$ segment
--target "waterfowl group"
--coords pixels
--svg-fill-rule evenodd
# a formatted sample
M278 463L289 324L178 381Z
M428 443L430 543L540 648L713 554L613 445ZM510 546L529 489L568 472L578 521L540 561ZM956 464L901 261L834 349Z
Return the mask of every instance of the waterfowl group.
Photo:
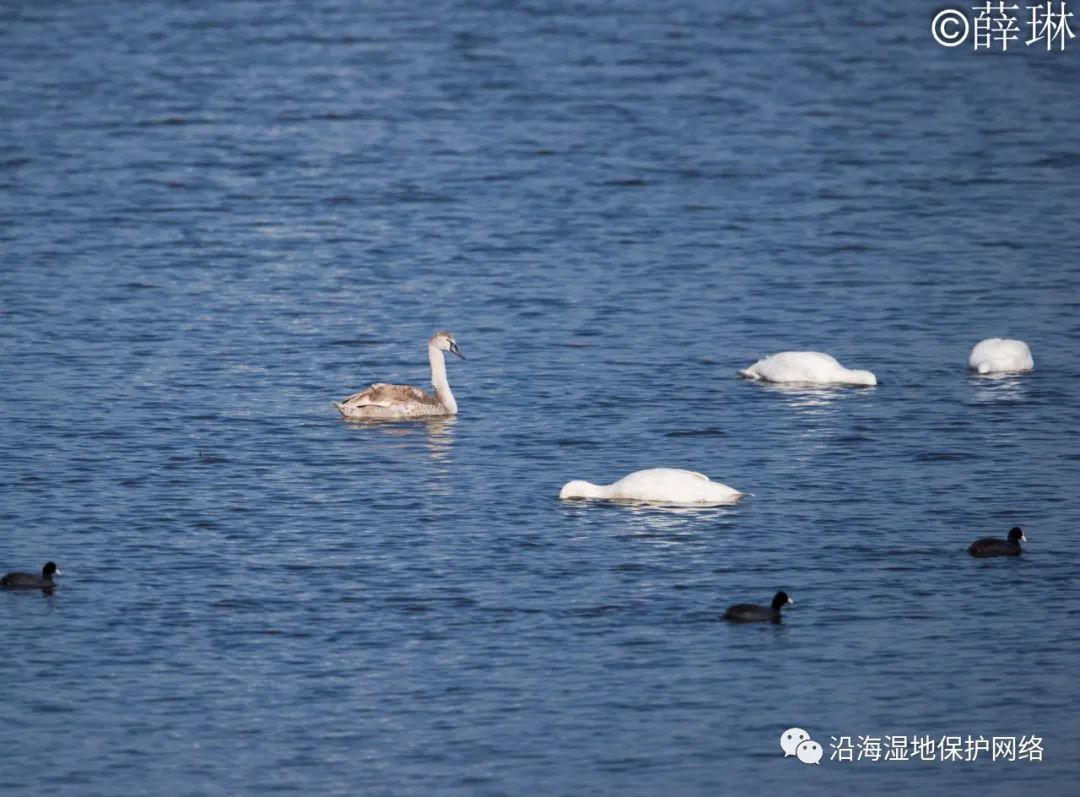
M579 480L567 482L560 491L560 499L595 499L686 506L711 506L735 503L746 494L697 472L674 468L652 468L633 472L608 485ZM334 404L343 417L350 420L404 420L457 414L458 407L447 380L444 351L465 359L451 333L439 331L427 342L434 396L414 386L377 383ZM813 351L784 351L766 357L737 372L740 377L765 382L797 386L875 386L879 383L873 371L846 368L829 354ZM1021 340L993 338L979 342L970 353L968 367L979 374L1017 373L1033 370L1030 348ZM738 604L727 609L723 618L736 622L781 622L781 608L794 602L781 590L769 606ZM967 552L976 557L1015 556L1021 553L1020 543L1026 540L1020 528L1012 528L1007 539L981 538L970 545ZM8 574L1 583L9 587L8 580L51 579L51 573L43 573L42 579L24 574Z
M434 396L415 386L376 383L333 404L344 418L351 420L408 420L457 414L458 406L447 380L444 352L448 351L460 358L465 359L452 334L440 330L428 340L428 353ZM784 351L766 357L737 372L737 376L763 382L797 386L877 386L877 376L869 370L850 369L842 365L830 354L814 351ZM991 338L977 343L969 355L969 368L980 374L1018 373L1033 370L1033 361L1029 347L1025 342L1011 339Z
M439 331L428 340L428 356L435 395L412 386L377 383L334 404L343 417L352 420L401 420L456 415L458 407L447 380L444 351L465 359L451 332ZM701 473L677 468L651 468L630 473L612 484L602 485L580 480L568 481L560 491L560 499L594 499L688 506L714 506L734 503L748 495ZM871 371L847 369L829 354L809 351L785 351L765 358L738 372L739 376L766 382L813 386L826 385L875 386L878 380ZM1034 368L1028 344L1017 340L994 338L979 342L969 356L969 367L980 374L1019 373ZM771 605L737 604L728 608L723 618L736 622L781 622L781 607L794 603L782 590L775 595ZM1021 542L1027 541L1022 529L1014 526L1006 539L980 538L970 545L967 552L977 558L1021 555ZM39 575L13 571L0 578L0 588L52 590L60 571L54 562L47 562Z

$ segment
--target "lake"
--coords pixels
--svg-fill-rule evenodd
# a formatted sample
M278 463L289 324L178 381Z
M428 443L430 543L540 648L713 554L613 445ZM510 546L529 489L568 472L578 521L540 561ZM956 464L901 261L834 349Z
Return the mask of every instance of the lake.
M11 795L557 795L874 794L1071 795L1080 776L1077 721L1080 581L1072 535L1080 524L1079 42L1058 53L1014 41L1005 52L940 47L930 35L935 4L619 2L170 3L8 4L0 13L0 520L0 572L61 565L55 594L2 592L0 780ZM451 329L468 360L447 363L460 414L452 419L368 426L343 422L330 403L377 381L429 386L425 342L437 329ZM681 510L557 500L566 480L606 482L654 465L691 468L754 495L732 507ZM906 737L1039 737L1043 759L836 760L844 738ZM781 349L819 350L878 375L875 389L784 390L735 378L736 370ZM1028 341L1036 370L1016 378L973 378L965 367L973 344L993 335ZM767 600L780 588L796 600L780 626L724 624L725 606ZM966 545L1022 525L1030 541L1019 559L972 559ZM823 745L820 767L782 754L779 735L794 725Z

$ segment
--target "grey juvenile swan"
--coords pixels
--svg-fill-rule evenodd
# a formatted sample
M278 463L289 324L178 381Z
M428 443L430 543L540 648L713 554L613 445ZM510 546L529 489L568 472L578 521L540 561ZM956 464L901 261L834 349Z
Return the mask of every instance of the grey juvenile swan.
M451 333L439 330L428 342L428 353L435 396L413 386L377 383L334 404L344 418L356 420L403 420L439 416L457 415L457 405L447 380L443 351L448 351L465 360Z

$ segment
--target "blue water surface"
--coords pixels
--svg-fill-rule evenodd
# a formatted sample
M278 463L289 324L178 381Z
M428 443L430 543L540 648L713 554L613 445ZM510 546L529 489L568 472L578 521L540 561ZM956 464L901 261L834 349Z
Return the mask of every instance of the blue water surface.
M1006 53L941 48L929 35L936 3L655 2L121 2L5 3L0 28L0 570L37 570L51 558L65 571L55 594L0 593L0 782L3 795L363 795L1073 794L1080 775L1078 564L1073 533L1080 524L1080 144L1080 42L1059 53L1015 42ZM448 363L461 414L450 420L371 426L342 423L330 402L378 380L427 386L426 339L449 328L469 359ZM754 495L737 506L685 512L557 501L560 485L573 477L607 483L634 469L663 465L692 468ZM1040 736L1043 761L830 761L830 736ZM738 380L734 371L780 349L820 349L879 376L876 389L789 391ZM1028 341L1037 369L1024 377L978 379L965 372L970 347L990 335ZM767 600L782 587L797 601L781 626L730 626L719 619L729 603ZM1027 530L1029 551L1018 560L973 560L965 546L1016 525ZM783 758L778 737L790 725L805 728L826 750L820 768Z

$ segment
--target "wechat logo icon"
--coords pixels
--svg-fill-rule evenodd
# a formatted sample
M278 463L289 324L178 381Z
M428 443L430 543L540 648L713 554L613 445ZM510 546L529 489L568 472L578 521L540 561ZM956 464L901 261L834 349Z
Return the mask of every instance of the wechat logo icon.
M808 732L800 728L794 727L785 731L780 738L780 746L786 757L795 756L804 764L819 764L823 754L823 750L820 744L812 740Z

